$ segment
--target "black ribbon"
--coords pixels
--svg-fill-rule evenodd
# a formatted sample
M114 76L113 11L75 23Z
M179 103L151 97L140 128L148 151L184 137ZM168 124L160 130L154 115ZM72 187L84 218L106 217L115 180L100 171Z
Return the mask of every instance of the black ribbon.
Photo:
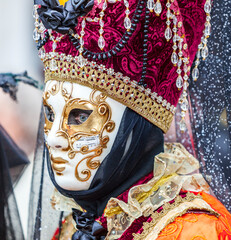
M72 237L72 240L104 240L107 233L106 229L101 226L96 220L95 222L95 215L91 213L86 212L82 212L76 209L73 209L73 213L72 216L76 223L77 232L74 233Z
M56 31L62 34L64 34L68 33L69 29L73 29L77 24L78 22L77 18L85 15L91 10L94 4L94 0L69 0L69 1L65 3L65 6L61 6L58 1L59 0L35 0L35 4L37 4L41 6L37 11L39 15L40 19L43 23L46 29L51 29Z

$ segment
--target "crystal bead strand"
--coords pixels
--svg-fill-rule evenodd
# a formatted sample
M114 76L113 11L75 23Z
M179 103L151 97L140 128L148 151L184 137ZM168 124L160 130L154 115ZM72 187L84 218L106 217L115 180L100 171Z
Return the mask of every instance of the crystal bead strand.
M105 2L103 4L102 10L99 14L100 17L99 22L100 27L99 32L99 36L100 34L98 41L98 45L101 50L103 50L105 46L105 40L103 36L104 29L103 31L104 23L103 19L104 15L104 11L106 10L107 6L107 0L105 0Z
M166 20L167 27L165 31L165 37L168 42L172 37L172 31L170 27L171 22L170 21L171 12L170 11L171 4L169 0L167 0L166 6L167 8L167 12L166 14L167 18L167 22Z
M35 24L35 28L33 32L33 38L37 43L38 41L39 40L41 36L39 32L39 27L38 29L39 25L39 16L37 12L38 6L39 5L34 5L33 9L33 13L32 14L35 19L34 26Z
M56 60L55 61L56 53L55 51L57 47L57 42L60 42L64 35L59 36L55 39L56 38L52 35L52 31L50 28L48 31L50 38L50 39L53 43L52 44L52 51L51 56L52 58L50 62L50 70L52 71L56 71L58 68Z
M78 49L79 53L78 58L77 56L77 61L76 61L79 67L82 68L86 65L86 60L83 56L82 53L83 55L84 47L84 40L83 38L85 34L86 19L84 17L81 24L81 29L79 38L80 48Z
M126 8L125 15L126 13L126 16L124 20L124 27L128 30L126 31L130 31L131 25L131 21L129 17L130 12L129 7L129 2L126 0L124 0L124 4Z
M181 75L182 71L181 69L182 63L182 58L183 54L182 49L182 45L183 39L179 36L176 33L176 39L178 39L178 50L179 48L178 57L177 72L178 76L176 81L176 85L179 90L181 90L181 89L183 86L183 79Z
M173 23L174 25L173 30L174 34L173 39L173 52L171 56L171 60L174 66L176 66L178 62L178 57L176 52L177 48L177 43L176 45L177 39L177 19L175 15L173 15Z
M155 2L154 11L157 16L159 16L161 14L162 10L162 6L159 0L157 0L156 4Z
M210 22L211 18L210 14L211 12L211 0L206 0L204 7L204 10L207 16L206 15L206 20L205 24L204 33L201 39L201 43L199 44L197 54L197 58L195 62L195 66L192 72L192 77L195 82L197 80L199 76L199 72L198 68L200 61L200 57L202 57L204 61L206 59L208 55L207 38L209 38L209 37L211 33L211 26Z

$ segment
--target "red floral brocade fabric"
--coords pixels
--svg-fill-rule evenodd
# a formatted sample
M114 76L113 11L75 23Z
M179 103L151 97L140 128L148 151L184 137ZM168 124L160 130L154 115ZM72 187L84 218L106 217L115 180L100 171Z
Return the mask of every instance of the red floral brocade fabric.
M210 195L203 192L199 193L202 197L216 212L220 214L218 218L212 215L204 213L188 213L176 218L175 221L169 224L162 230L157 239L158 240L231 240L231 215L221 203L217 199ZM124 233L118 240L129 240L133 239L133 233L141 233L142 229L143 223L151 221L151 218L147 218L141 217L133 222L133 223Z
M166 27L166 13L167 9L165 0L160 0L163 10L160 16L156 16L154 13L150 14L150 22L148 31L147 54L147 71L145 81L152 92L155 92L176 107L181 92L176 86L176 79L177 77L176 68L171 61L172 47L173 45L172 38L169 42L165 40L164 34ZM185 38L184 43L187 43L188 49L184 55L188 56L191 64L194 58L203 33L205 20L206 16L204 10L204 6L205 0L173 0L171 8L178 14L177 19L183 23L182 34ZM98 48L99 28L99 24L94 22L88 22L85 28L84 45L87 49L93 52L101 52L109 50L116 45L123 35L125 31L124 25L125 11L125 7L122 0L113 4L109 3L104 15L104 31L103 35L106 41L106 45L103 51ZM98 64L103 64L108 68L112 68L117 72L121 72L124 76L128 76L132 80L139 81L141 77L143 62L143 37L144 13L143 13L135 31L123 49L114 57L104 60L97 61ZM70 41L68 36L64 36L61 41L57 43L56 52L74 56L78 55L78 52ZM138 2L138 0L129 0L130 18L132 18ZM45 46L46 52L52 52L52 42L48 41ZM96 17L99 16L100 9L96 9ZM76 26L76 32L80 33L80 28ZM174 26L171 23L171 28Z

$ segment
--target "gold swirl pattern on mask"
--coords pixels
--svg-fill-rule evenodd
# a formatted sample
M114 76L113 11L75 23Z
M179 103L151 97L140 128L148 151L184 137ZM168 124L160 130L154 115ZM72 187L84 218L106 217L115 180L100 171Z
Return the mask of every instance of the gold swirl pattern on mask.
M64 151L68 151L68 157L73 160L77 154L87 155L79 161L75 168L75 176L77 180L84 182L88 180L91 176L91 170L97 169L100 165L100 161L94 159L103 153L103 148L106 148L109 141L109 136L107 135L103 136L104 132L105 131L109 133L113 131L115 127L115 122L111 120L111 109L109 105L106 101L107 97L104 93L100 93L95 90L92 91L88 100L76 98L72 98L73 84L65 81L61 82L55 81L55 84L51 87L46 87L50 90L45 91L43 97L43 101L44 105L47 105L53 110L51 106L47 102L47 101L51 94L54 95L60 91L66 103L64 107L62 116L60 122L59 130L57 131L56 136L61 136L68 140L68 147L65 149L61 149ZM87 120L81 124L77 125L73 124L68 124L68 119L70 112L74 109L90 110L92 111ZM82 138L93 137L91 136L99 137L99 145L92 149L90 149L88 145L84 145L77 149L73 145ZM47 135L51 129L53 123L49 121L45 114L45 122L44 131ZM52 168L60 175L65 169L58 167L54 164L52 164ZM86 162L87 169L79 171L80 163ZM71 89L69 92L64 86L65 82L71 84ZM85 177L81 177L81 175L85 175Z

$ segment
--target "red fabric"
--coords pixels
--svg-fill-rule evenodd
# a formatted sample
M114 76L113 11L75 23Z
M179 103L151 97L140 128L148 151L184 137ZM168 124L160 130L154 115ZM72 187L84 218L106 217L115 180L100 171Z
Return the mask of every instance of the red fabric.
M159 18L152 12L150 19L148 39L148 59L147 72L145 81L150 89L163 97L172 104L176 106L181 92L176 87L175 83L177 76L176 69L171 62L172 46L172 39L168 43L163 35L166 28L166 1L160 0L163 10ZM98 61L97 63L106 65L107 68L113 68L116 72L120 72L134 80L138 81L141 77L143 57L143 32L142 32L144 16L142 14L141 20L138 24L136 30L122 51L115 57L105 60ZM182 19L184 28L182 34L185 34L187 43L189 48L189 53L191 64L197 51L197 47L200 42L204 27L205 19L204 7L205 0L183 0L179 1L175 0L171 8L180 14L177 15L178 21ZM106 45L103 51L108 51L118 42L125 31L123 24L125 13L125 8L122 1L118 1L114 4L108 3L108 7L105 12L104 21L105 22L103 35L106 41ZM99 27L99 23L91 23L87 22L85 29L84 46L91 51L96 52L102 52L98 47ZM58 45L56 51L60 53L70 54L76 56L78 52L70 41L66 35ZM133 16L138 0L129 0L130 8L130 19ZM52 51L52 43L48 42L45 46L47 52ZM96 9L96 16L98 17L100 9ZM77 29L78 34L81 29ZM184 53L187 57L188 53Z

